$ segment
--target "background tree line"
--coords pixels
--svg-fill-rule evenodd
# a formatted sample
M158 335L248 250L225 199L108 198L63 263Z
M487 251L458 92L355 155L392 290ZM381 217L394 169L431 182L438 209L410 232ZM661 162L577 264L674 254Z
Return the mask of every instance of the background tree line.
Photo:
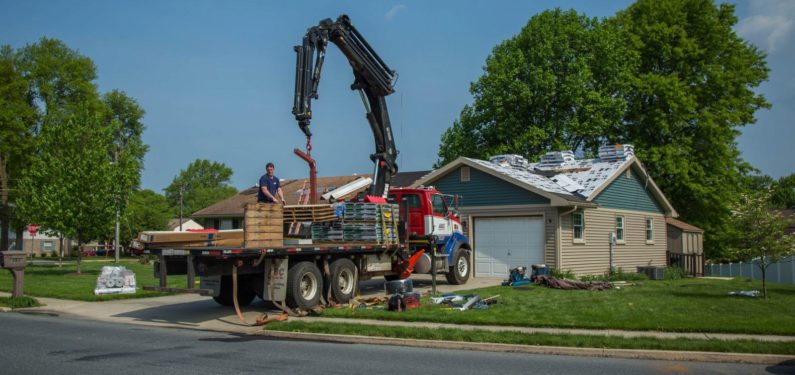
M228 184L233 171L221 163L197 160L178 175L166 191L169 199L150 190L140 190L140 180L144 157L149 147L142 141L144 108L120 89L101 94L96 86L97 70L92 60L71 49L58 39L42 38L37 42L15 50L7 45L0 46L0 223L0 249L8 249L10 233L13 229L20 240L27 224L35 222L55 236L77 240L81 244L93 240L110 240L113 236L116 213L121 215L121 244L127 244L139 231L165 229L168 220L176 216L179 202L173 198L174 185L184 188L183 202L187 216L195 211L237 192Z
M614 16L604 19L590 18L573 10L549 10L533 16L518 34L494 47L483 68L483 75L471 84L472 104L464 106L459 117L441 137L437 167L461 156L485 159L494 154L515 153L533 160L551 150L573 150L586 156L594 156L601 143L629 143L635 145L635 152L655 181L666 194L682 218L706 230L705 249L709 258L728 257L737 231L731 224L731 205L756 187L774 190L772 206L791 207L795 204L795 174L776 181L760 173L740 157L737 140L741 127L755 123L755 111L771 106L755 89L769 76L764 54L732 30L737 21L732 4L715 4L713 0L639 0Z

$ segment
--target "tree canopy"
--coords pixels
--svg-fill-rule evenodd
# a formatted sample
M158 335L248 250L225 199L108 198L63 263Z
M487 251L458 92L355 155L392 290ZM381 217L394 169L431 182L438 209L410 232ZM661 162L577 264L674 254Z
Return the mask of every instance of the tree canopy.
M626 99L620 94L626 91L635 60L634 50L624 47L618 33L594 19L569 11L554 9L533 16L519 34L499 44L487 59L483 76L469 87L475 102L464 107L458 120L442 136L438 166L461 156L487 158L493 154L516 153L532 158L551 150L597 150L600 142L610 136L626 110Z
M197 159L189 164L187 169L183 170L174 178L169 186L164 189L166 198L170 206L178 213L180 205L180 194L182 194L183 217L188 217L193 213L237 193L236 189L229 184L233 171L223 163L213 162L203 159Z
M151 230L166 230L168 221L173 218L175 214L163 195L161 195L149 189L139 190L132 193L126 210L121 222L120 238L121 243L127 244L142 231Z
M533 16L519 34L499 44L487 59L483 75L471 87L474 103L464 107L458 120L442 135L437 167L462 155L485 159L494 154L513 153L533 159L546 151L568 149L589 154L601 143L631 143L650 174L685 220L706 229L705 246L710 256L724 248L730 215L729 204L740 195L744 174L753 168L741 159L736 145L740 127L755 122L755 111L770 106L763 96L753 90L767 78L768 70L763 53L736 35L733 28L737 21L732 4L716 5L713 0L639 0L615 16L601 21L571 11L551 10Z

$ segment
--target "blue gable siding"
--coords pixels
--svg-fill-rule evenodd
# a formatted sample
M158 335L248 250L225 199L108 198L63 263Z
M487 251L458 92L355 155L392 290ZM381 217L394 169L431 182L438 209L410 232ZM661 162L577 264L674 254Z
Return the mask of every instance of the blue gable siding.
M663 209L649 190L647 190L644 184L634 171L631 171L631 175L628 179L625 172L621 173L615 180L596 197L592 200L602 207L620 209L650 212L664 213Z
M518 186L471 167L470 168L470 181L461 182L461 167L452 170L447 174L431 183L441 192L445 194L454 194L462 196L461 207L501 205L534 204L546 204L550 203L548 199Z

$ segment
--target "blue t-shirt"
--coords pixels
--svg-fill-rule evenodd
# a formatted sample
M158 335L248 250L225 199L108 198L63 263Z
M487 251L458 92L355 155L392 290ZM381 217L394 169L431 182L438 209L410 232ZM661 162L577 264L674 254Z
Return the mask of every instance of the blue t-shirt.
M262 191L262 187L266 186L268 191L274 198L277 197L277 192L280 187L280 181L276 176L270 177L266 174L261 177L259 182L258 197L258 202L274 203L275 201L266 196Z

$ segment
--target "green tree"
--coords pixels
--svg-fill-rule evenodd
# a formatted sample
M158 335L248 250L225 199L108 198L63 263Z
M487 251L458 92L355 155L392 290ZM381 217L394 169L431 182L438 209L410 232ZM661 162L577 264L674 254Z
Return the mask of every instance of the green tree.
M625 92L636 62L636 54L625 46L618 30L606 27L599 20L581 15L572 10L566 11L555 9L533 16L519 34L495 47L486 62L483 76L471 85L470 90L474 98L473 104L465 106L459 118L442 136L437 167L460 156L484 158L497 154L514 153L532 158L551 150L571 149L595 152L601 142L616 133L615 126L619 124L626 109Z
M203 159L197 159L175 177L170 185L164 189L167 201L174 211L179 212L181 198L183 216L188 217L193 213L237 193L236 189L228 184L234 171L223 163L213 162Z
M115 197L116 209L119 216L125 211L130 196L140 183L140 177L143 166L143 159L148 148L143 142L142 135L145 127L142 121L145 112L136 101L118 89L102 95L102 101L104 108L104 125L109 127L113 135L112 150L112 161L116 168L114 169ZM120 237L120 243L128 243L129 239L122 242Z
M115 191L114 186L115 168L110 159L113 149L113 129L103 124L102 114L85 107L75 107L74 113L51 113L46 116L42 129L36 138L36 152L33 156L30 167L24 170L19 185L24 194L20 194L17 200L18 210L23 217L63 236L77 239L79 246L93 239L103 238L109 231L115 213L114 200ZM80 274L80 255L77 269Z
M147 230L166 230L168 221L172 218L174 214L165 197L149 189L134 191L130 198L128 206L122 219L121 242L127 244L141 232Z
M778 208L784 208L795 209L795 173L788 176L783 176L773 184L773 188L771 200L774 206Z
M787 234L786 230L792 222L783 218L780 211L771 208L771 192L767 190L762 190L751 193L743 194L737 202L732 207L732 222L734 228L744 228L733 240L733 254L737 259L745 261L753 261L760 269L762 274L763 296L768 299L766 284L767 269L769 265L780 261L785 257L795 253L795 235Z
M626 33L627 41L639 54L640 62L630 90L626 95L628 106L620 132L614 141L634 143L636 152L655 181L668 196L682 218L706 230L705 249L710 257L717 256L727 245L728 234L729 204L740 195L743 171L749 167L740 157L736 140L741 126L754 123L756 110L769 106L764 97L753 90L767 78L768 70L763 53L737 36L733 29L737 21L733 5L724 3L716 6L713 0L639 0L627 9L619 13L611 22Z
M10 46L4 45L0 47L0 249L9 249L9 239L11 212L10 205L15 199L14 193L16 185L16 177L25 164L27 156L32 146L33 127L35 123L37 114L31 102L29 95L29 84L18 67L14 52Z

